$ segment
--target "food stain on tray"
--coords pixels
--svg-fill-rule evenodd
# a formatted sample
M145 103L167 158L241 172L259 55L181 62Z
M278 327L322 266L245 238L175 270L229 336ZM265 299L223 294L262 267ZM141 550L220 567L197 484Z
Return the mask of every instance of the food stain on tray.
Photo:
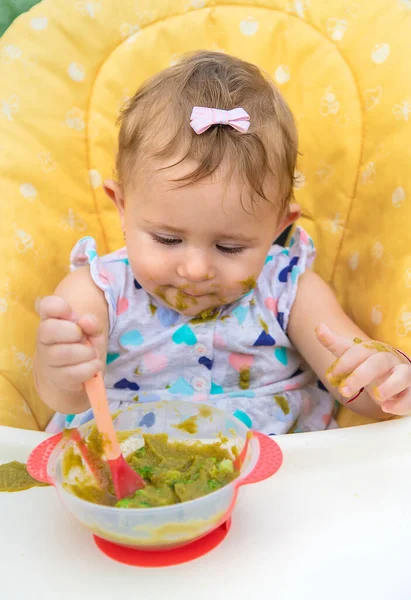
M35 487L44 487L49 484L39 482L32 478L28 472L25 464L13 460L12 462L0 465L0 492L14 492L26 490Z

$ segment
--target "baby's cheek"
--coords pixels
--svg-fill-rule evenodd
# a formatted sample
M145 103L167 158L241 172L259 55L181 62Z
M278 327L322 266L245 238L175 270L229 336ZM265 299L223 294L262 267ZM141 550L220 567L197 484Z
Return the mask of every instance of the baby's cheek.
M172 266L167 258L168 257L158 257L147 252L146 256L142 254L136 262L133 271L140 280L144 287L147 287L147 283L151 282L155 286L168 284L172 273Z

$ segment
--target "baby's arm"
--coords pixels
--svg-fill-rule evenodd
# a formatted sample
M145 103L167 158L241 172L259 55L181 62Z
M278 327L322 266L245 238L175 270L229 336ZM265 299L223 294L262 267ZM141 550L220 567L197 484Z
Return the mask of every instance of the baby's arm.
M58 285L53 296L47 297L41 301L38 311L41 319L38 331L34 364L34 374L37 390L43 401L54 410L68 414L83 412L89 408L89 403L82 384L105 365L109 324L107 304L102 291L93 283L88 266L72 272ZM86 338L91 342L92 348L86 345Z
M323 280L312 271L307 271L300 277L299 282L297 296L292 309L289 321L288 334L293 344L335 398L345 404L349 398L343 398L338 388L332 385L326 376L327 371L335 362L335 357L343 354L346 349L343 344L353 344L354 337L363 340L370 340L351 320L344 312L340 306L333 292ZM365 391L348 406L355 412L376 419L387 418L387 414L383 412L376 402ZM317 329L322 322L329 326ZM338 333L338 335L333 334L328 328Z

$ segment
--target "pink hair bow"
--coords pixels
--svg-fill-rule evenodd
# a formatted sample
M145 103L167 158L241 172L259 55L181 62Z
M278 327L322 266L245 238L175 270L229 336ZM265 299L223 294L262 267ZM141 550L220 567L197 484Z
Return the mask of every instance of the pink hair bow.
M226 110L204 107L195 106L192 111L190 119L190 125L197 134L201 134L215 124L220 124L229 125L241 133L246 133L250 125L250 118L248 113L242 108L235 108L231 110Z

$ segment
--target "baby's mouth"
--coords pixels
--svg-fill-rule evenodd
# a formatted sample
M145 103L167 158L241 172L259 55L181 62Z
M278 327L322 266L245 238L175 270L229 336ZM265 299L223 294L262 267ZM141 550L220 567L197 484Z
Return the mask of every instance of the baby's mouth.
M201 297L211 295L208 293L196 293L184 291L182 291L183 294L190 297L195 298L199 298Z

